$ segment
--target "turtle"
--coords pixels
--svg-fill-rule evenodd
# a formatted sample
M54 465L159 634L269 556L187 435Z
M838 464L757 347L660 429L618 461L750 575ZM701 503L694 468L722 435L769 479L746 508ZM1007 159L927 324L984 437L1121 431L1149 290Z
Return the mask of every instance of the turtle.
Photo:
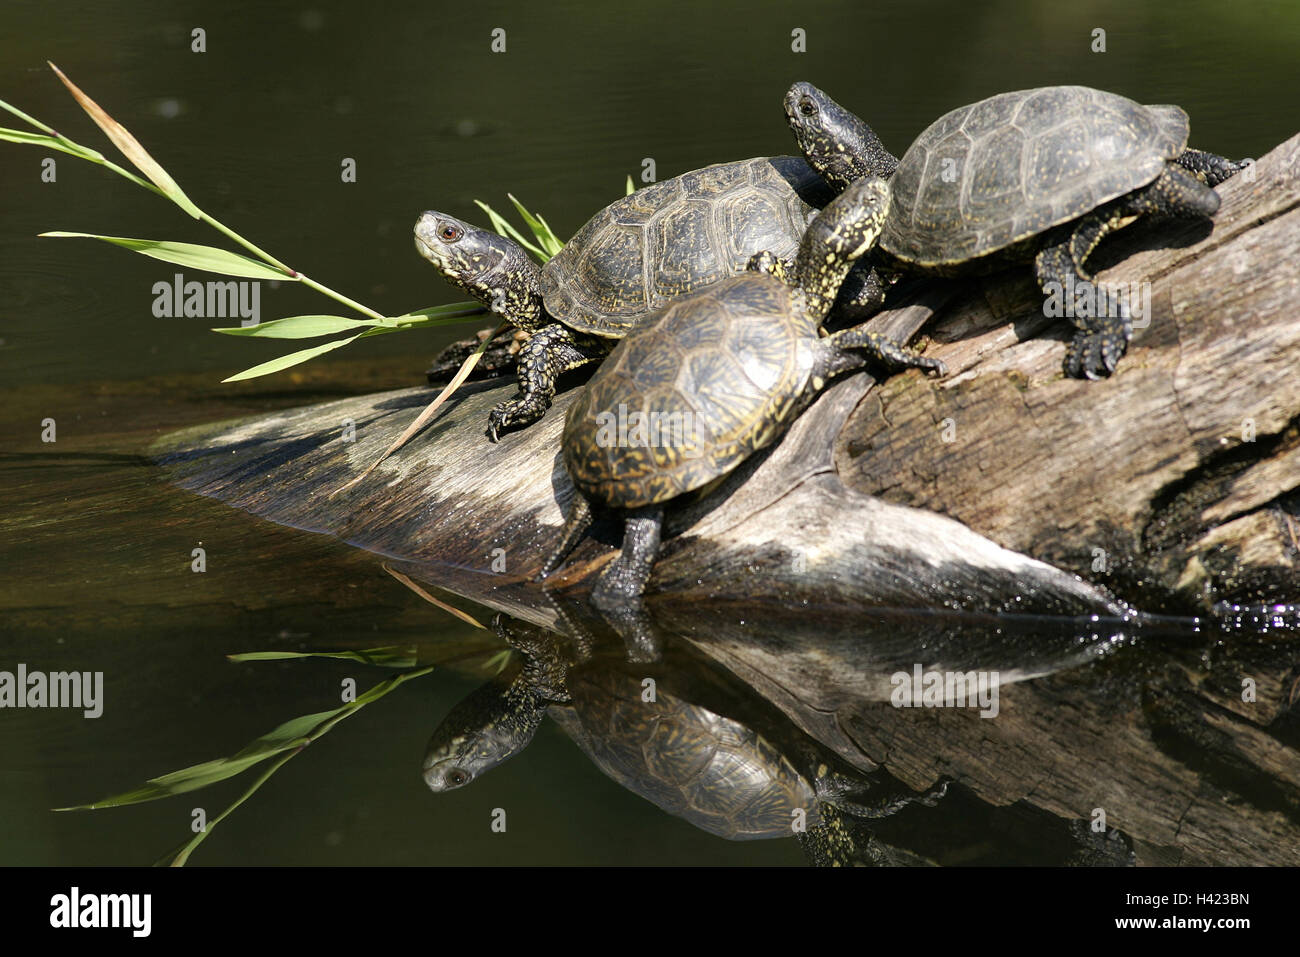
M585 633L573 639L497 614L491 626L523 662L518 668L485 684L452 707L431 736L422 766L423 781L436 794L462 788L526 748L548 715L605 775L668 813L720 838L736 841L797 837L814 864L915 863L906 853L877 842L864 822L892 815L910 804L934 805L947 792L947 780L924 792L913 792L889 778L857 771L820 748L774 707L691 656L675 653L653 669L634 667L622 656L602 653Z
M452 283L467 291L513 325L532 334L518 357L518 395L491 410L487 435L494 442L501 431L538 421L550 406L559 374L605 357L615 343L666 302L743 271L753 254L769 249L779 256L792 256L805 229L834 193L801 157L776 156L716 164L644 187L614 202L593 216L553 258L540 268L516 242L436 210L424 211L415 225L416 249Z
M1049 301L1049 314L1067 316L1076 328L1063 364L1067 377L1097 379L1112 375L1133 334L1129 306L1121 296L1113 303L1096 288L1085 261L1105 236L1143 217L1210 218L1217 212L1221 200L1213 188L1247 165L1188 147L1189 117L1179 106L1142 104L1113 93L1082 86L1052 86L1003 93L951 111L925 129L899 160L889 153L869 126L809 82L795 82L785 97L785 112L804 156L834 189L869 174L890 178L894 201L875 253L878 291L902 273L953 275L993 271L1015 261L1032 261L1036 279Z
M788 268L771 250L755 255L748 271L669 304L618 343L567 411L562 440L562 461L575 489L558 545L543 567L542 578L554 573L593 522L593 506L619 511L626 526L621 553L601 574L590 600L611 624L634 623L642 609L641 597L660 543L665 502L707 489L755 452L774 443L833 376L863 368L869 359L891 368L915 367L943 375L943 362L913 352L860 324L820 337L820 327L850 266L874 244L889 209L890 188L883 178L864 175L830 202L804 233L794 265Z

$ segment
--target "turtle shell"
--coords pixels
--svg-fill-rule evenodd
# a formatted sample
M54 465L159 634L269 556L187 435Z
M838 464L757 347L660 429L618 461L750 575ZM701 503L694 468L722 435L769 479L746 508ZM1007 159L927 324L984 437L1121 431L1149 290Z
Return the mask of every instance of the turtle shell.
M804 316L801 292L770 276L747 272L673 303L617 344L567 413L562 443L563 462L576 487L591 500L627 509L664 501L701 487L732 470L750 454L776 440L796 414L813 368L817 330Z
M879 244L887 253L917 266L956 264L995 252L1087 213L1106 202L1153 182L1166 165L1186 148L1189 126L1187 114L1177 106L1145 106L1118 95L1081 86L1056 86L1006 93L951 111L930 125L905 153L892 180L892 208Z
M672 815L682 817L700 829L730 840L791 837L792 810L804 809L809 829L822 821L814 789L781 752L751 728L657 688L654 702L643 701L641 682L612 669L594 669L571 674L568 682L572 700L568 706L552 705L547 712L608 777Z
M600 211L543 267L541 289L547 311L553 318L575 330L618 339L651 312L674 299L742 271L753 254L767 249L782 257L793 257L806 227L833 194L801 157L754 158L710 166L638 190Z

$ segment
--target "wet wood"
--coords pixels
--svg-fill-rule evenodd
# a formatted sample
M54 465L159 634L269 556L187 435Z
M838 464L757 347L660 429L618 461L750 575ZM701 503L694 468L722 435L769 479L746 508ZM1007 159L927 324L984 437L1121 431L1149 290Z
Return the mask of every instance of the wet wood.
M1110 639L1130 646L1077 642L1071 652L1068 632L1056 629L982 631L940 619L923 626L900 619L861 620L853 630L791 610L704 608L675 605L660 614L661 627L690 641L787 713L804 731L864 771L882 768L918 792L947 777L987 807L987 827L1026 831L1045 814L1064 821L1103 821L1131 841L1138 865L1300 865L1300 644L1293 617L1284 629L1227 635L1211 625L1197 635L1139 627L1121 629ZM911 671L913 661L928 671L979 669L1000 673L996 717L984 718L976 708L896 708L889 700L891 674ZM878 833L895 841L886 823Z

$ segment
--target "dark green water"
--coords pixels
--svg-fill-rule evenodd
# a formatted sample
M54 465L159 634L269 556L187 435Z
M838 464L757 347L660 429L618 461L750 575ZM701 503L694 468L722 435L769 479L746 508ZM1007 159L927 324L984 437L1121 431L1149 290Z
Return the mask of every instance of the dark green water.
M620 5L616 20L605 3L450 4L72 3L7 0L0 10L0 97L96 147L103 140L43 64L50 58L137 135L201 205L290 264L386 314L459 299L413 251L409 229L427 206L479 221L475 197L502 208L513 191L567 237L652 157L660 179L717 161L792 151L779 100L792 79L811 79L868 119L896 153L937 114L1000 90L1080 82L1189 111L1195 145L1231 156L1257 156L1296 131L1300 8L1293 3L814 3ZM98 243L35 238L49 228L212 243L217 235L102 169L60 155L55 183L40 182L41 150L0 143L0 486L0 665L106 671L109 706L95 722L60 712L0 712L0 863L149 863L187 836L192 807L214 812L239 793L239 784L143 807L64 816L46 810L129 788L145 778L233 751L287 717L337 706L340 679L355 676L363 688L382 677L339 662L228 664L225 653L271 647L349 648L415 642L432 657L488 642L410 595L367 557L318 537L277 528L166 486L140 455L155 436L184 424L418 383L428 356L466 330L375 338L291 373L231 388L218 380L287 348L210 334L205 320L153 318L151 286L175 269ZM552 726L519 758L470 790L434 799L419 782L419 760L432 723L480 679L449 670L411 684L352 719L283 769L197 853L200 863L801 863L794 841L727 843L668 817L605 778ZM263 289L263 318L337 309L305 288ZM496 806L512 808L509 834L492 834L487 815ZM208 573L189 572L189 550L200 541L210 552ZM964 855L1011 864L1027 858L995 848ZM59 442L40 443L40 421L57 419ZM339 182L342 158L357 160L358 182ZM507 30L507 53L491 54L489 32ZM790 31L807 30L807 54L790 52ZM206 30L207 53L189 52L192 28ZM1093 29L1107 31L1107 53L1090 51Z

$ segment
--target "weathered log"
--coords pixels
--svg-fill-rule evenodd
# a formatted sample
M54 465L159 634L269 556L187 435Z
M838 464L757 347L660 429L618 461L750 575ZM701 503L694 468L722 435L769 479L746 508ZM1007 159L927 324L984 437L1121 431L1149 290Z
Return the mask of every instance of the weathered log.
M1112 378L1100 384L1064 379L1059 369L1068 326L1043 318L1041 295L1021 272L998 276L935 325L931 353L947 362L951 374L941 381L892 380L868 395L838 437L836 469L847 485L891 501L928 508L955 518L997 542L1105 584L1148 609L1206 607L1213 602L1293 601L1300 596L1300 323L1295 309L1300 289L1300 137L1295 137L1219 188L1224 201L1208 235L1202 226L1150 222L1102 251L1115 263L1098 276L1105 283L1150 283L1152 313Z
M691 642L781 708L801 729L862 769L882 767L917 790L949 776L990 807L1029 806L1064 819L1088 819L1097 807L1131 839L1143 863L1300 863L1300 776L1295 617L1278 616L1275 631L1225 640L1218 624L1124 623L1116 593L1144 611L1193 612L1219 601L1296 601L1300 499L1300 323L1288 308L1300 285L1300 140L1298 136L1260 160L1253 174L1227 182L1214 228L1149 223L1102 251L1114 262L1103 282L1150 281L1154 311L1111 380L1090 384L1061 378L1066 323L1043 319L1040 296L1023 272L967 285L929 334L952 374L935 382L909 372L878 385L864 373L831 387L768 454L756 457L707 499L674 510L647 600L658 629ZM565 391L542 423L490 446L482 435L487 412L512 386L465 389L415 440L348 493L329 495L370 464L431 396L414 389L189 430L164 438L154 451L177 483L279 522L331 534L401 562L407 573L535 623L565 629L581 614L581 598L618 543L618 527L600 524L547 594L530 581L553 541L572 490L557 457L563 415L576 390ZM967 709L897 709L886 701L891 675L913 663L930 669L999 670L1001 702L997 721ZM937 299L880 318L896 334L916 330ZM1015 611L1057 616L1057 626L1014 627ZM887 609L938 609L919 621ZM1081 629L1078 615L1101 616Z
M1139 864L1300 865L1300 712L1296 710L1300 644L1293 629L1263 642L1244 633L1224 642L1216 629L1191 642L1186 634L1147 635L1133 646L1116 650L1114 640L1080 641L1071 657L1068 631L1041 627L1033 631L979 629L976 623L863 617L852 627L789 608L733 609L702 606L662 608L655 620L665 633L683 636L782 710L806 733L864 771L880 767L918 792L948 777L1004 816L1028 808L1063 819L1092 822L1104 810L1105 824L1129 837ZM1001 670L996 717L986 720L976 708L899 708L886 698L891 673L910 672L909 657L926 671ZM1249 679L1258 698L1243 702L1244 680ZM896 844L887 823L878 832ZM1071 667L1092 658L1092 667Z
M426 429L355 488L339 491L375 460L429 398L425 389L348 399L243 422L200 427L166 437L154 450L179 484L284 524L326 532L381 554L407 561L448 589L540 624L553 624L531 583L552 545L573 491L558 455L563 416L577 390L562 394L540 424L487 443L483 430L491 407L513 393L513 386L479 387L464 388ZM958 523L924 510L892 505L842 486L831 463L832 437L873 379L857 375L829 389L770 454L755 456L708 497L673 511L666 524L669 536L650 586L661 595L743 601L757 594L827 608L907 607L1063 615L1120 614L1124 611L1105 592L1051 567L997 546ZM579 548L552 586L583 590L610 557L620 529L610 520ZM926 301L880 317L880 326L914 332L934 311ZM346 441L350 422L357 441Z

